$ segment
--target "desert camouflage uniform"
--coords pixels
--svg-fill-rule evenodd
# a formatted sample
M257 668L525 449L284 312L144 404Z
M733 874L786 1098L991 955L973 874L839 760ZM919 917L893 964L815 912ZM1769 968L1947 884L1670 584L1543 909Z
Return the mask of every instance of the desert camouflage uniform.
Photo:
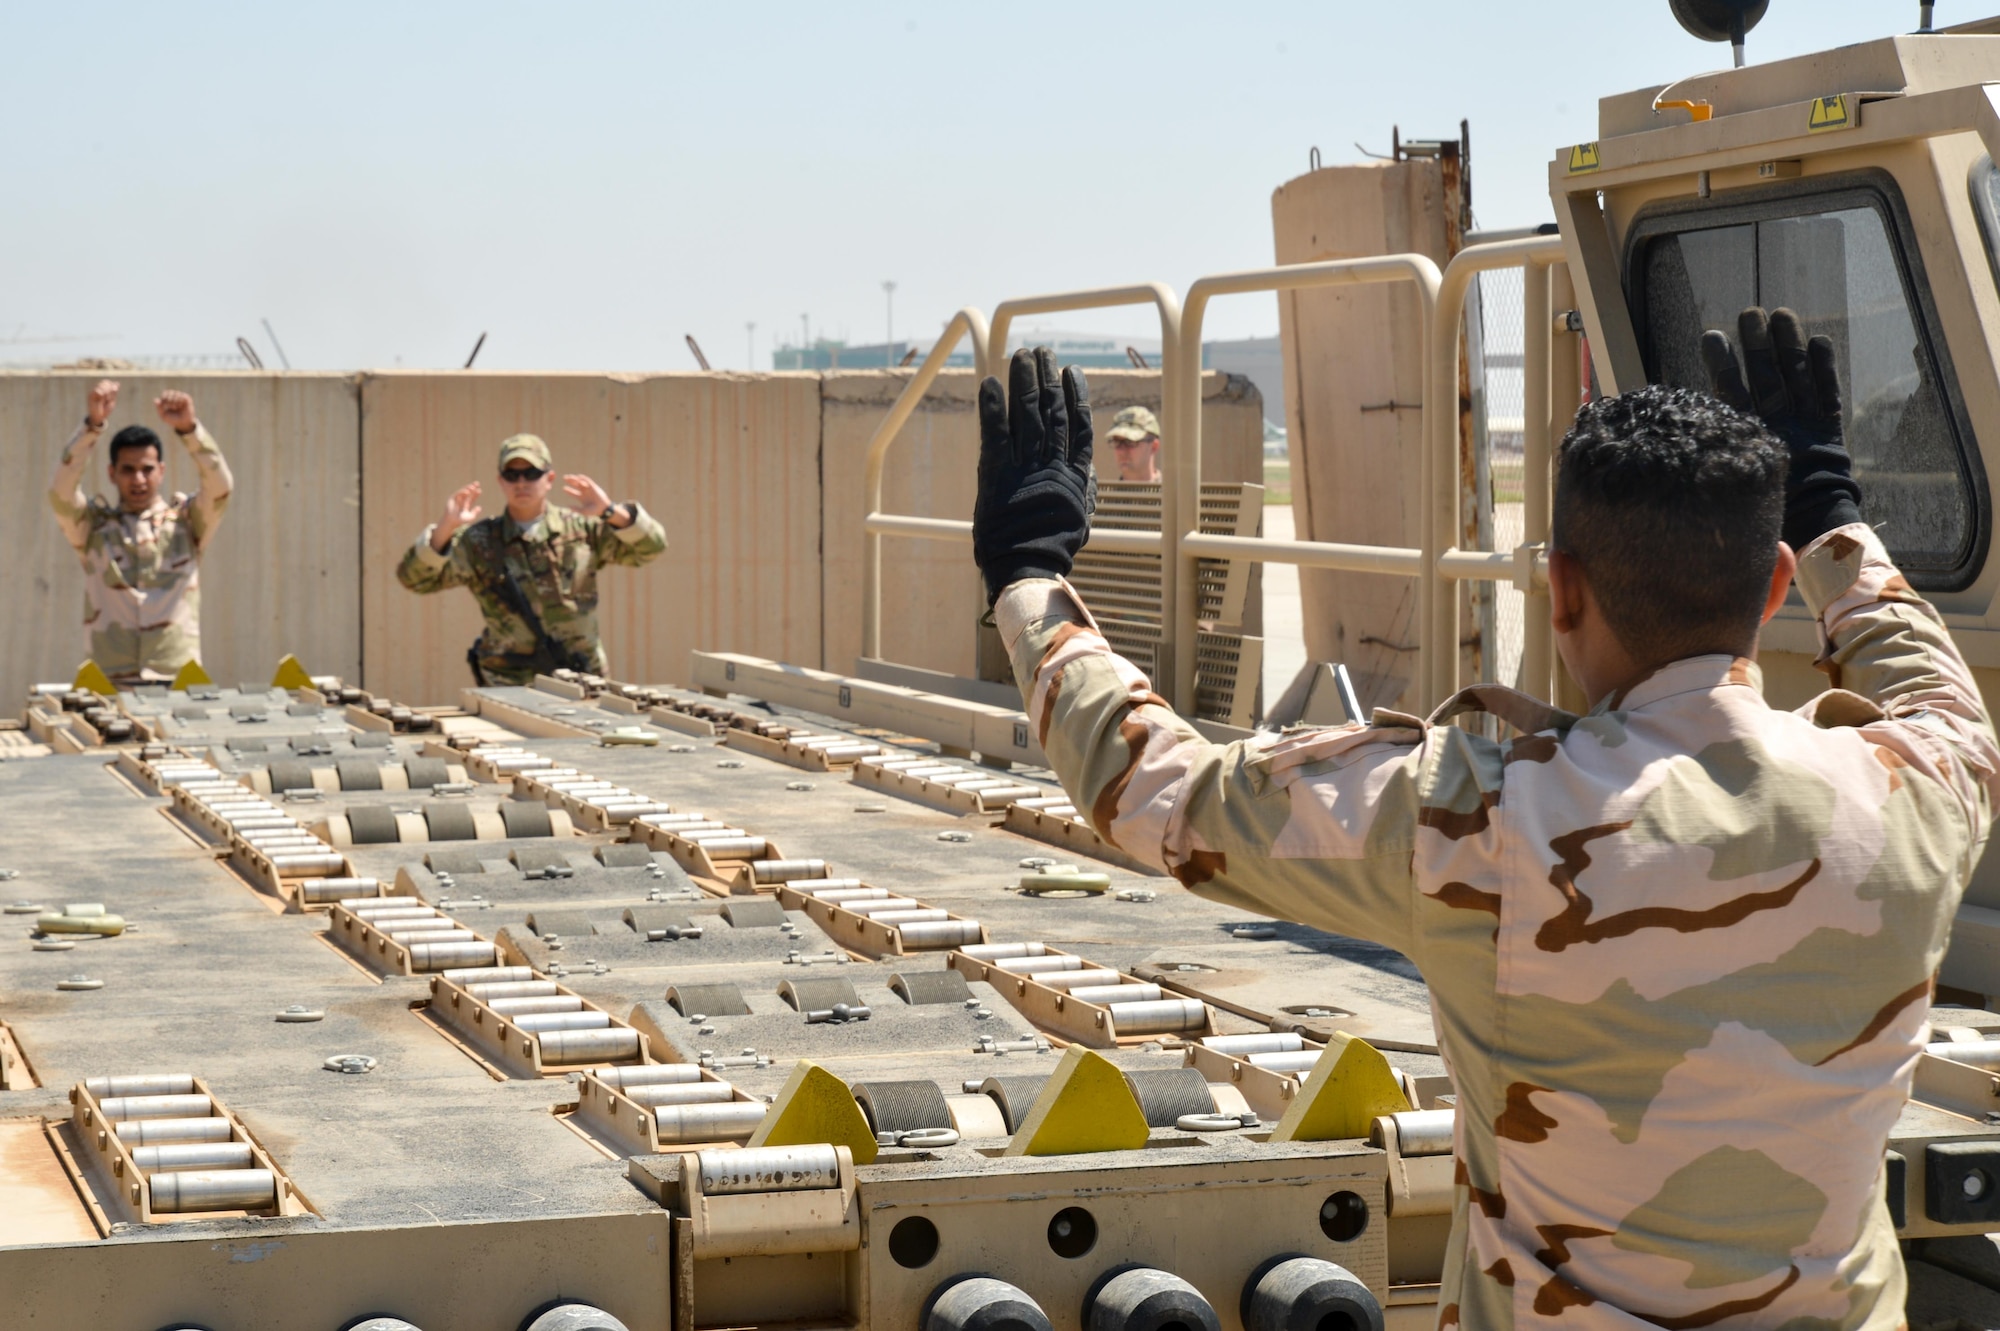
M85 573L85 624L89 656L116 682L172 677L184 664L200 659L198 560L220 523L234 481L216 442L201 425L182 438L201 480L196 494L159 497L144 513L126 513L116 497L85 497L80 483L101 431L86 424L81 424L64 449L48 491L49 502L68 541L78 553Z
M411 592L430 593L458 585L472 588L486 625L474 648L482 671L490 684L531 684L535 674L570 664L549 659L529 621L507 605L506 571L512 570L514 581L552 638L587 661L584 667L601 674L607 665L597 626L597 568L604 565L642 566L666 549L667 539L659 522L634 503L634 520L624 528L553 505L525 532L504 512L459 529L442 555L430 546L433 529L428 526L399 564L397 578Z
M1797 582L1821 625L1821 664L1836 686L1794 715L1767 707L1754 663L1718 655L1679 660L1578 718L1498 686L1463 691L1426 722L1382 711L1360 724L1220 746L1202 741L1107 644L1056 581L1019 583L1002 595L997 616L1042 741L1066 788L1107 839L1160 862L1194 892L1232 905L1383 943L1412 957L1432 988L1439 1043L1456 1081L1459 1179L1438 1324L1471 1328L1899 1327L1905 1278L1883 1195L1885 1141L1909 1090L1950 921L1986 834L2000 751L1969 672L1934 611L1907 586L1868 527L1837 528L1805 550ZM1443 723L1482 710L1511 722L1523 735L1498 743Z

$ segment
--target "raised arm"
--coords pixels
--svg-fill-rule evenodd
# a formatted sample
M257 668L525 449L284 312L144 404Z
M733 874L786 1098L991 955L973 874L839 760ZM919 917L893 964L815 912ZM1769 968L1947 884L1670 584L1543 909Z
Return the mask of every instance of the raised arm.
M97 442L116 403L119 390L118 382L106 379L100 381L91 389L85 414L61 453L48 490L49 503L66 538L73 548L82 550L88 536L88 500L81 483Z
M155 399L155 407L162 420L176 432L197 470L200 483L190 505L190 524L197 548L205 547L219 525L233 488L232 474L216 442L197 418L191 395L177 390L168 390Z
M481 518L480 482L474 481L454 492L448 500L440 519L422 532L399 563L395 576L404 587L420 595L468 584L468 568L456 542L459 529Z
M1742 361L1722 331L1707 332L1702 346L1716 394L1740 410L1755 411L1791 453L1782 536L1801 555L1795 581L1817 621L1822 649L1817 663L1840 693L1816 699L1803 710L1825 724L1859 725L1887 765L1909 768L1941 783L1956 796L1973 830L1975 847L1983 837L2000 784L2000 748L1977 685L1937 612L1900 574L1861 511L1862 495L1844 445L1844 419L1833 344L1824 335L1809 338L1793 311L1750 308L1738 318ZM1852 694L1873 705L1857 711Z
M593 556L600 565L643 566L667 549L667 540L663 527L635 501L613 504L605 491L587 475L571 474L564 477L564 489L580 513L601 520L591 528Z
M1424 731L1416 722L1310 731L1277 740L1218 745L1205 741L1156 694L1142 671L1115 654L1064 579L1087 535L1094 498L1087 385L1073 367L1057 376L1052 355L1044 349L1016 354L1011 369L1011 402L990 377L979 390L982 447L973 545L1033 728L1065 789L1101 835L1130 854L1157 863L1195 892L1241 907L1410 950L1414 901L1412 859L1419 813Z

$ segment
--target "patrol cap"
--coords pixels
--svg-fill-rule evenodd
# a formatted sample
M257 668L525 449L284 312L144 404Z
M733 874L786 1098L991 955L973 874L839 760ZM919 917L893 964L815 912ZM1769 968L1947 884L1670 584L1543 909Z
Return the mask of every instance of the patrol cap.
M1131 406L1119 411L1108 434L1110 440L1140 442L1150 438L1157 438L1161 432L1155 413L1143 406Z
M502 443L499 456L499 469L504 470L511 461L522 460L544 471L552 469L551 454L548 445L538 436L524 433L510 437Z

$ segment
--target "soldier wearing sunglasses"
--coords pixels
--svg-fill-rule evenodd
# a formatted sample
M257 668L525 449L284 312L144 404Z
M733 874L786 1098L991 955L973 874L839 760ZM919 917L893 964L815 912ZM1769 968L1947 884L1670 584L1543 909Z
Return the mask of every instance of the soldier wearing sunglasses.
M667 547L663 527L634 501L614 505L594 479L577 473L562 477L573 508L552 507L547 501L555 482L549 446L537 436L524 434L508 438L500 447L499 470L506 511L491 517L482 517L480 482L469 483L452 494L439 521L422 533L397 568L399 582L421 595L456 586L470 587L480 606L486 626L466 657L479 684L530 684L536 674L566 668L602 674L608 668L596 617L598 568L606 565L643 566Z

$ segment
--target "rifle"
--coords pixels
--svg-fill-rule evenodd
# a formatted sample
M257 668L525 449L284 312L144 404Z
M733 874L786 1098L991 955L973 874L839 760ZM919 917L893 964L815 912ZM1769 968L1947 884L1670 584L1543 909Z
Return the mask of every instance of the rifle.
M524 592L511 568L507 567L502 557L502 578L493 585L493 591L505 607L518 615L526 622L537 638L537 651L528 657L513 653L500 654L511 664L526 668L540 667L546 660L550 669L565 668L581 672L591 672L595 663L592 656L569 648L551 635ZM485 686L484 674L478 663L477 642L468 650L467 659L478 685Z

